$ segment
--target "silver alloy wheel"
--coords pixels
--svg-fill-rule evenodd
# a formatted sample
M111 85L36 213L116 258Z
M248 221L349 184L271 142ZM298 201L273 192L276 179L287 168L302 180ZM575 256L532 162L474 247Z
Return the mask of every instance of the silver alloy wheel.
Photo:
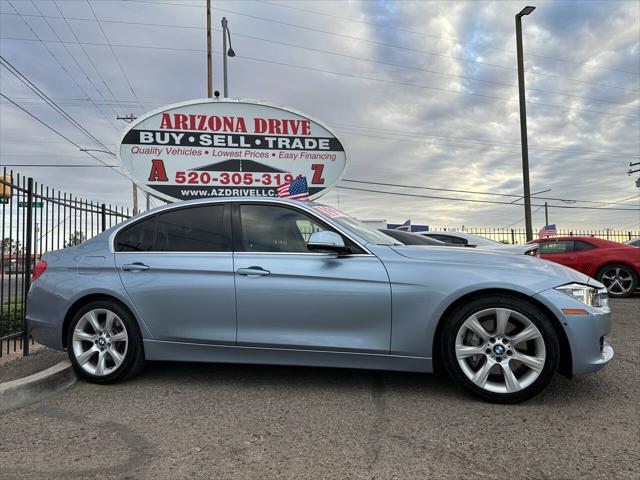
M628 293L633 288L633 278L631 273L619 267L610 267L602 273L601 280L609 292L615 295L623 295Z
M544 340L540 331L527 317L516 311L506 308L489 308L478 312L467 318L461 326L456 337L455 350L457 361L463 372L474 384L488 391L496 393L511 393L519 391L531 385L540 375L545 364L546 352Z
M128 346L128 335L124 324L118 315L107 309L92 309L83 315L77 323L73 332L72 343L73 352L76 360L83 370L92 375L99 376L106 376L117 370L122 364L126 355Z

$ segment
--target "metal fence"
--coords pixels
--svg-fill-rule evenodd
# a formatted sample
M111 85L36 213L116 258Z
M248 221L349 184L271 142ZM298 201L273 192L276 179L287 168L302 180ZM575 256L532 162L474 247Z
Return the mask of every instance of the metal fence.
M28 333L25 328L26 293L29 289L32 271L39 258L48 251L76 245L129 217L129 209L87 200L37 183L31 178L27 178L4 168L0 180L0 192L7 193L8 199L0 198L0 215L2 219L0 234L0 357L6 352L21 349L26 356L29 349Z
M526 231L522 229L488 228L464 227L459 229L453 228L442 228L430 227L430 231L459 231L484 237L508 244L522 244L526 243ZM579 236L596 237L622 243L636 237L640 237L640 230L615 230L611 229L597 230L567 229L563 230L561 229L557 231L557 236ZM537 232L534 232L534 238L537 237Z

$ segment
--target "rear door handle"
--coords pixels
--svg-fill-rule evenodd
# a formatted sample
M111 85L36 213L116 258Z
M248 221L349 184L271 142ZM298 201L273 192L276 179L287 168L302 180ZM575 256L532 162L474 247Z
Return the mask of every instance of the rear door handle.
M129 264L125 264L121 267L123 271L144 271L149 269L150 267L146 265L141 262L136 262Z
M270 271L266 270L261 267L257 266L250 266L252 267L244 268L240 268L236 271L239 275L248 276L265 276L270 274Z

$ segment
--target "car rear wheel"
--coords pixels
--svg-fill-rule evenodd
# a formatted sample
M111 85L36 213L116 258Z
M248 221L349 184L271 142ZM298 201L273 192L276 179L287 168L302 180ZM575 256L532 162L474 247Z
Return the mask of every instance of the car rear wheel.
M442 331L441 346L445 365L450 375L467 390L485 400L498 403L514 403L526 400L538 394L550 381L559 364L559 344L555 331L548 318L533 305L519 298L499 295L475 300L455 311Z
M67 346L70 359L78 375L87 381L104 384L117 382L138 372L144 364L144 355L141 335L137 323L128 310L116 302L104 300L92 302L86 305L78 311L70 323L67 334Z
M610 296L613 297L623 298L632 295L638 287L638 275L629 267L622 264L610 264L602 268L599 272L597 278L607 289Z

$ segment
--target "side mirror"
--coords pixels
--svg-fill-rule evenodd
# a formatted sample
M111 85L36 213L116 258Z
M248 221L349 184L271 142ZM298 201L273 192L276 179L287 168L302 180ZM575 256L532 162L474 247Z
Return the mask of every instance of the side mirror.
M345 253L350 250L345 245L343 238L335 232L327 231L320 231L312 234L307 242L307 248L312 251L325 252Z

